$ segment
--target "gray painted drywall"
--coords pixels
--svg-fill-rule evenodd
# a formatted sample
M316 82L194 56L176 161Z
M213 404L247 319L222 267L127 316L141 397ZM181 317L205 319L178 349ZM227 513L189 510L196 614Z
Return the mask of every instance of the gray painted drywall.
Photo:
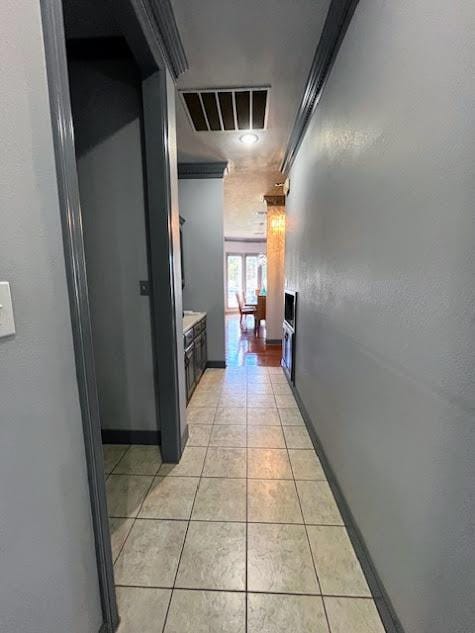
M4 633L96 633L102 622L81 417L77 387L64 261L39 2L30 0L6 0L0 4L0 91L2 95L0 125L0 278L11 282L17 333L14 338L0 339L0 593L0 630Z
M148 279L141 135L141 96L140 78L133 59L70 61L69 69L86 258L99 400L102 429L157 430L155 403L150 308L149 297L139 295L139 281Z
M286 271L288 287L298 290L296 384L406 633L461 633L475 630L474 453L474 387L475 383L474 278L475 263L473 69L475 4L466 0L420 0L411 3L361 0L343 43L324 94L312 120L291 173L291 192L287 202Z
M186 221L183 227L183 237L185 280L185 287L183 291L183 303L184 309L207 312L207 329L208 357L210 361L224 361L225 357L223 271L224 249L223 224L224 202L224 179L179 179L179 202L180 214Z

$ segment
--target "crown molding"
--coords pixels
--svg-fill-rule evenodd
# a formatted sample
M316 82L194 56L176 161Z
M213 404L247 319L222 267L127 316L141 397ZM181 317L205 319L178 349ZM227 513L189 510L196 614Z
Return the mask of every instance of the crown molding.
M144 75L151 74L156 70L156 65L160 68L165 64L175 81L189 66L170 0L113 0L114 14L120 25ZM144 47L143 37L147 41Z
M221 179L224 177L227 167L227 162L200 162L192 163L185 162L181 163L178 163L178 179Z
M287 148L280 168L283 174L288 175L302 141L310 119L320 100L340 46L359 0L332 0L317 47L309 74L307 78L303 95L289 139Z

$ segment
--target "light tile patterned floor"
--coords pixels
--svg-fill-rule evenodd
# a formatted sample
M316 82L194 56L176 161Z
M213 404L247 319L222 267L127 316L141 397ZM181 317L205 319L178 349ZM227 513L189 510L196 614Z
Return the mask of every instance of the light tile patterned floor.
M234 369L206 371L188 407L189 441L179 465L161 464L158 448L135 446L108 446L104 447L112 544L121 624L118 633L342 633L384 633L384 629L330 489L294 399L280 367L243 367Z

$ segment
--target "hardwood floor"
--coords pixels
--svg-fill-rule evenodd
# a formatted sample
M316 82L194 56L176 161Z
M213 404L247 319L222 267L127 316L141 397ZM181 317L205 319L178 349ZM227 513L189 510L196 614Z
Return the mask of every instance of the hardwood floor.
M226 363L228 367L249 366L279 366L281 357L281 345L268 345L265 341L265 327L261 326L259 336L255 336L254 331L254 323L252 317L248 317L246 324L248 328L241 329L239 315L230 314L225 316L226 349Z

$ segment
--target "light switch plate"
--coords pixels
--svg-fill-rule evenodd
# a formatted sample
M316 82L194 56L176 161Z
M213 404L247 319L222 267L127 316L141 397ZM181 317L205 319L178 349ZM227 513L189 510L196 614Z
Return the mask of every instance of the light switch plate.
M12 302L9 282L0 282L0 338L13 335L15 334L15 327Z

